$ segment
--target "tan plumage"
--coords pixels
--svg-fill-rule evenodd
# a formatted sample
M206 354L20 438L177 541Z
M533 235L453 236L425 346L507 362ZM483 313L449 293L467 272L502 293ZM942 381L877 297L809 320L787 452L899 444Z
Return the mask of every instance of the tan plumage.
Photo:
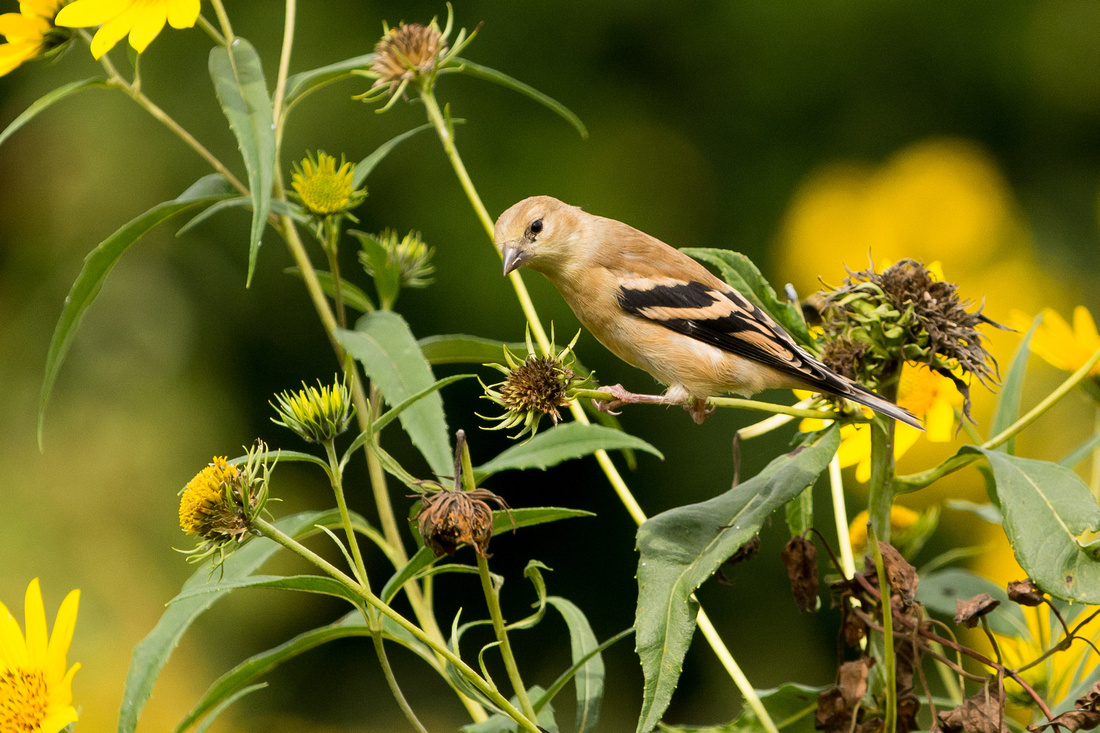
M621 403L640 401L692 404L692 415L700 422L705 415L701 404L707 397L731 392L747 396L768 388L803 388L842 396L920 428L913 415L832 371L801 349L777 323L696 261L655 238L621 222L589 214L549 196L535 196L511 206L496 222L494 239L503 256L505 274L522 265L542 273L556 287L582 323L609 350L627 362L646 371L670 388L662 399L630 394L618 386Z

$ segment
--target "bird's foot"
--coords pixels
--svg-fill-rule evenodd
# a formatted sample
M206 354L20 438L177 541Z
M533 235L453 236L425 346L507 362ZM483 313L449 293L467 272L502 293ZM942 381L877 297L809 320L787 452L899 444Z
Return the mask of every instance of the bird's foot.
M616 415L621 414L615 410L627 404L677 404L669 399L664 395L648 395L629 392L620 384L607 386L601 386L599 391L609 393L614 399L609 401L599 400L593 401L597 409L607 414Z
M702 424L707 417L711 416L714 412L715 408L707 406L707 401L703 398L696 398L686 405L684 405L684 409L687 410L696 424Z

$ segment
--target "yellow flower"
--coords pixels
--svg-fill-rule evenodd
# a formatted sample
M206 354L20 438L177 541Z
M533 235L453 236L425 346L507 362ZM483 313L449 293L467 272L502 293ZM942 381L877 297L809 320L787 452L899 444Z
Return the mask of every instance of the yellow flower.
M1084 306L1077 306L1074 311L1072 328L1055 310L1047 308L1042 311L1042 320L1031 339L1030 350L1058 369L1073 372L1085 364L1100 347L1100 336L1092 316ZM1030 328L1031 319L1021 312L1013 310L1011 320L1014 328L1025 333ZM1100 376L1100 364L1089 373L1093 376Z
M116 43L129 33L129 44L139 53L143 52L152 40L160 33L166 22L176 29L193 27L200 12L200 0L76 0L57 13L56 23L63 26L74 27L101 26L94 36L91 46L92 55L97 59L114 47Z
M313 216L322 217L342 212L362 201L363 194L353 189L354 164L343 161L338 170L335 158L319 150L315 161L312 154L295 165L295 171L292 176L292 186L303 205Z
M0 730L4 733L57 733L78 719L72 700L71 686L73 677L81 665L75 664L67 670L67 655L76 621L80 590L73 590L66 596L56 616L52 637L48 637L47 622L38 578L29 584L25 597L25 638L13 616L4 605L0 603Z
M1077 633L1078 639L1068 649L1053 654L1042 663L1023 671L1020 675L1053 707L1064 701L1082 679L1087 678L1100 662L1100 658L1087 641L1100 644L1100 617L1092 620ZM1059 621L1052 619L1048 605L1034 607L1021 607L1027 628L1018 636L994 635L1004 664L1011 668L1017 668L1036 659L1065 636ZM1083 606L1074 614L1075 606L1067 606L1062 612L1070 628L1098 609L1094 606ZM1032 704L1031 697L1026 695L1018 684L1006 679L1006 688L1016 703Z
M7 42L0 45L0 76L7 74L26 61L41 56L69 38L67 32L61 35L57 32L54 25L54 18L60 6L60 0L20 0L20 13L8 13L0 14L0 34L6 38Z
M900 543L905 532L916 524L922 518L919 513L905 507L894 505L891 509L890 520L892 541L896 546ZM866 550L867 546L869 511L865 510L857 514L850 524L849 531L849 538L853 553L857 556L862 556Z
M952 381L920 364L906 363L903 367L899 382L897 403L923 421L926 433L899 422L896 427L894 445L895 459L900 458L923 436L931 442L950 442L954 437L956 410L962 406L962 397ZM856 479L863 484L869 481L871 469L871 445L870 430L868 424L850 425L841 427L841 445L837 454L842 467L856 466ZM826 424L822 420L807 419L802 421L800 429L805 432L821 429Z

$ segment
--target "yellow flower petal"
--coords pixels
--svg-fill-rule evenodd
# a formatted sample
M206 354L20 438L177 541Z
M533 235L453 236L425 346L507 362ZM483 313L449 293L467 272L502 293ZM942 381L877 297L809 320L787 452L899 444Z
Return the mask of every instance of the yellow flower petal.
M42 18L14 13L7 13L0 16L0 35L4 35L10 42L33 41L37 43L41 41L43 36L50 28L49 22Z
M167 9L165 2L157 2L141 6L135 6L133 26L129 36L130 45L140 53L144 52L148 45L160 32L166 23Z
M27 650L22 632L14 618L4 605L0 602L0 667L23 667L27 665Z
M25 15L33 15L48 19L52 19L56 15L60 3L56 0L19 0L20 12Z
M66 596L57 613L49 642L46 663L47 673L53 678L61 678L65 674L67 654L72 638L78 611L80 594L80 590L73 590Z
M50 704L62 707L72 704L72 693L71 688L74 675L82 666L78 663L72 666L64 675L51 680L50 697Z
M40 733L59 733L68 725L78 720L76 711L72 706L69 706L58 709L53 709L42 722L40 726Z
M927 433L927 439L931 442L951 442L955 436L955 409L949 400L939 399L934 401L924 416L924 422ZM899 429L903 426L899 425Z
M48 638L44 606L38 579L34 578L28 586L25 596L25 630L28 658L31 665L41 665L45 659L48 647Z
M1041 357L1053 366L1062 370L1071 371L1076 369L1071 359L1067 359L1067 349L1071 349L1075 343L1074 335L1067 322L1055 311L1046 307L1042 312L1043 320L1033 336L1031 343L1031 351Z
M174 28L180 29L193 27L195 24L200 11L200 0L169 0L167 11L167 19L169 24Z
M97 60L108 51L130 32L135 16L133 9L128 7L124 12L107 22L96 32L91 45L92 56Z
M1073 315L1073 326L1074 334L1079 344L1083 346L1087 351L1091 343L1093 352L1096 348L1100 348L1100 333L1099 335L1094 321L1088 310L1083 306L1078 305L1075 309Z
M133 4L135 0L77 0L59 10L54 22L59 26L76 27L86 27L104 24L128 10Z

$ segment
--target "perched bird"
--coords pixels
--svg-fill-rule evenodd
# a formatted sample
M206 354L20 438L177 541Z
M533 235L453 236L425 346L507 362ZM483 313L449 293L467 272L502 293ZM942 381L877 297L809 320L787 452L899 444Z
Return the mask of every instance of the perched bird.
M541 272L559 291L585 328L618 357L652 375L669 388L664 395L635 395L619 385L600 388L615 397L606 410L632 403L681 404L699 424L709 413L705 398L730 392L748 396L768 388L801 388L843 397L921 429L919 421L906 410L833 371L802 349L773 319L693 259L657 239L616 220L595 216L548 196L536 196L517 202L496 221L494 239L503 257L504 275L522 266Z

